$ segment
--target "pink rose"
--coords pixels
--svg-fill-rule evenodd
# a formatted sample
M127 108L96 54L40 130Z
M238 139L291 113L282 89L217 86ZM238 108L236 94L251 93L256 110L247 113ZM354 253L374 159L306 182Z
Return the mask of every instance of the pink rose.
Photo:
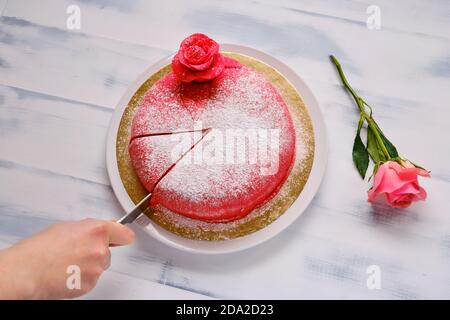
M172 60L172 67L174 72L181 81L186 82L207 82L219 76L225 67L235 67L240 64L236 61L225 57L219 53L219 44L204 34L196 33L183 40L177 53Z
M388 203L395 208L405 208L411 205L411 203L420 200L425 200L427 195L426 191L418 184L418 175L429 177L429 173L425 170L416 167L408 161L403 161L402 165L394 161L387 161L379 167L375 174L373 187L368 192L368 201L371 202L380 194L385 194Z

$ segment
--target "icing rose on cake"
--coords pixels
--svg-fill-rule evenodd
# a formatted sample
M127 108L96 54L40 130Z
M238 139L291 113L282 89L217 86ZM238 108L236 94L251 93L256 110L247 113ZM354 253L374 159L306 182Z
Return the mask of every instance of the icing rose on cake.
M239 63L236 61L225 57L219 53L219 44L204 34L196 33L183 40L177 53L172 60L172 66L174 74L183 82L206 82L212 80L221 74L225 67L238 67Z

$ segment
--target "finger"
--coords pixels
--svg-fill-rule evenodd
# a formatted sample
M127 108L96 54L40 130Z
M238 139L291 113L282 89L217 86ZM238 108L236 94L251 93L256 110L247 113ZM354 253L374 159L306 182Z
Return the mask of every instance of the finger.
M110 221L106 221L106 223L108 230L108 235L109 243L110 245L119 246L127 245L133 242L135 235L133 231L128 227L116 222Z

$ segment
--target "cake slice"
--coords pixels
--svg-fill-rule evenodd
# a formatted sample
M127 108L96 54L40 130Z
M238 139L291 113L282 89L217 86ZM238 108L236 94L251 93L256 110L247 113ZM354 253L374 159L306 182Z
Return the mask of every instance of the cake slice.
M129 145L129 151L133 167L141 182L148 192L152 192L159 179L168 171L187 153L202 139L208 130L201 130L199 131L185 132L179 133L152 135L140 137L132 139Z

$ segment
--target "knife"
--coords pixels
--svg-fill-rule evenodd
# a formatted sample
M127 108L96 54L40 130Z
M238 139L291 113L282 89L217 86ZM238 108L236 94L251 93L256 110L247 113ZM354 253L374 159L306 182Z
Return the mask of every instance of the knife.
M142 199L136 206L136 207L122 217L122 218L116 221L121 224L128 224L134 222L148 207L148 203L152 196L152 193L150 193Z

